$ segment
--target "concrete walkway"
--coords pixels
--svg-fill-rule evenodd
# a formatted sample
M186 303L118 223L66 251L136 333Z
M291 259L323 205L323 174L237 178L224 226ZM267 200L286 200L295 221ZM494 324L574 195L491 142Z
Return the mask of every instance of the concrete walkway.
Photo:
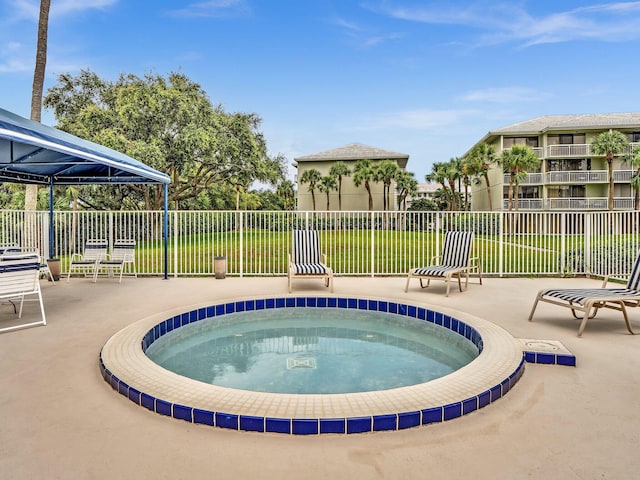
M572 320L568 310L541 304L533 324L526 321L536 290L545 287L595 287L601 282L587 279L485 279L485 285L471 284L468 291L444 297L444 285L441 281L422 291L416 281L405 295L403 278L335 278L335 295L382 296L420 305L444 306L480 316L503 327L515 337L561 341L577 358L577 368L528 364L520 383L505 397L483 409L446 423L399 431L340 436L306 437L232 431L196 425L158 415L127 401L102 380L97 363L100 348L116 331L146 316L185 305L259 295L286 295L286 278L185 278L165 280L154 278L124 279L122 284L103 278L95 284L81 277L53 285L42 280L48 326L0 334L0 479L93 479L116 478L159 479L318 479L435 478L634 479L640 476L640 413L640 336L628 335L618 312L602 312L588 324L583 337L577 338L578 321ZM295 282L294 294L327 294L320 280ZM9 306L0 306L0 325L9 325L14 315ZM631 311L632 326L640 332L640 312ZM26 305L24 316L37 316L37 305Z

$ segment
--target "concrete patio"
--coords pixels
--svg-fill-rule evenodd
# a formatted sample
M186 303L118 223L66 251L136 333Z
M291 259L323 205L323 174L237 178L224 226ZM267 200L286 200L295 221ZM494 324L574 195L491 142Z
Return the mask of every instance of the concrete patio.
M10 479L51 478L69 479L138 478L146 479L253 478L303 479L320 478L560 478L565 479L638 478L639 463L640 417L636 412L640 390L640 336L629 335L618 312L604 311L588 323L583 338L576 337L578 326L568 310L541 303L533 324L526 321L537 289L549 287L597 287L601 282L591 279L486 278L483 287L473 282L463 294L453 287L450 297L444 297L444 283L438 282L422 291L416 283L404 294L404 278L336 277L335 296L386 297L417 305L442 306L469 313L496 323L517 338L561 341L577 358L577 367L528 364L520 382L503 398L485 408L449 422L400 431L347 435L296 436L232 431L208 427L160 416L136 405L114 392L100 375L97 362L101 347L116 331L146 316L181 306L253 296L287 295L287 278L227 278L221 281L210 278L147 278L115 280L72 278L70 283L41 281L48 326L0 334L1 375L0 380L0 477ZM320 280L294 282L294 294L327 294ZM14 313L7 305L0 307L0 324L9 325ZM26 304L24 316L38 316L37 304ZM631 311L632 326L640 332L640 312Z

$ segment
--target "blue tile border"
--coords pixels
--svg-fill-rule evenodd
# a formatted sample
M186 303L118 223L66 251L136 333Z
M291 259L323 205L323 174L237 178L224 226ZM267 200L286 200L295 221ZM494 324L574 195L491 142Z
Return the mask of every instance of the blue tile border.
M452 420L485 407L504 396L522 376L526 363L545 363L575 366L575 356L563 354L543 354L532 352L524 352L521 362L514 372L499 383L476 396L450 404L406 412L398 412L371 416L339 418L275 418L209 411L169 402L152 396L122 382L105 367L101 351L99 365L103 378L115 390L135 403L159 414L194 423L228 429L297 435L340 434L352 434L376 431L399 430ZM336 297L293 297L289 296L247 300L212 305L176 315L155 325L142 338L141 345L143 352L160 337L182 326L209 318L237 312L278 308L331 308L356 309L391 313L433 323L451 330L472 342L481 354L483 347L482 337L476 329L462 321L440 312L408 304L378 300Z

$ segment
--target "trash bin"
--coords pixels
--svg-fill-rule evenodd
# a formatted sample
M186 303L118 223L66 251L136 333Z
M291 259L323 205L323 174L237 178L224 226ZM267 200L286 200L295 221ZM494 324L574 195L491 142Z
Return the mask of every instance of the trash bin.
M216 279L224 279L226 274L226 257L222 256L218 256L214 258L214 271Z
M54 281L58 281L60 279L61 271L61 264L60 259L47 259L47 265L49 270L51 274L51 277L47 277L50 282L52 277Z

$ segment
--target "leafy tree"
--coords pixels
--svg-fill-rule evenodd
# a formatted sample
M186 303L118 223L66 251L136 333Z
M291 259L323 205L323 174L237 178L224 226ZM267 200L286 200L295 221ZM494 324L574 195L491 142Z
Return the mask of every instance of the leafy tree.
M449 185L449 189L451 201L450 210L454 211L461 210L460 205L460 196L456 188L456 182L462 177L462 173L460 169L458 158L451 158L448 162L443 164L443 172Z
M353 176L353 181L356 188L363 184L368 194L368 207L369 211L373 211L373 199L371 191L371 182L376 180L376 172L370 159L363 159L357 161L354 167Z
M591 145L591 152L595 155L602 155L606 156L608 171L609 182L608 203L608 210L614 210L614 190L613 167L613 161L614 157L623 153L628 145L628 139L624 134L616 130L610 130L599 134L593 141Z
M171 73L166 77L148 74L141 78L131 74L122 74L116 82L104 81L89 70L83 70L77 77L65 74L58 76L58 84L49 90L44 99L44 106L53 110L60 129L122 152L170 176L172 183L169 188L169 202L175 205L191 204L209 190L223 184L232 186L236 191L237 198L256 180L267 183L274 184L284 176L284 158L280 156L270 157L267 153L266 141L259 129L262 119L254 113L227 113L219 105L214 107L201 87L180 73ZM130 198L130 203L138 208L161 209L163 202L163 186L129 185L119 190ZM91 190L94 204L105 205L114 194L102 187Z
M429 199L425 198L420 198L412 201L410 205L407 209L407 211L437 211L442 209L433 201Z
M634 191L634 210L640 210L640 147L636 146L631 152L630 154L624 157L624 161L631 164L632 167L636 169L631 178L630 183Z
M330 209L330 192L333 190L337 190L337 184L336 179L332 176L323 176L319 181L317 185L320 191L326 194L326 210L329 211Z
M541 160L531 147L520 145L515 145L511 148L503 151L501 157L497 160L502 166L504 172L510 174L508 197L508 210L512 210L514 201L514 184L517 192L518 185L526 175L528 171L538 168L540 164ZM515 202L517 211L518 207L517 197Z
M312 196L313 211L316 211L315 190L317 187L317 183L321 180L322 174L316 169L311 169L304 171L300 179L301 184L309 183L308 190Z
M496 156L494 147L484 142L477 145L467 154L468 165L467 168L467 173L472 177L476 177L478 180L483 179L485 183L486 187L489 211L492 211L491 187L488 174L490 168L496 161Z
M375 168L374 180L383 183L383 210L390 210L391 208L390 194L391 190L391 185L400 170L396 162L389 160L383 160L376 165Z
M345 163L341 161L336 161L331 167L328 174L337 179L338 190L339 210L342 211L342 204L341 197L342 183L343 177L347 177L351 175L351 171Z

